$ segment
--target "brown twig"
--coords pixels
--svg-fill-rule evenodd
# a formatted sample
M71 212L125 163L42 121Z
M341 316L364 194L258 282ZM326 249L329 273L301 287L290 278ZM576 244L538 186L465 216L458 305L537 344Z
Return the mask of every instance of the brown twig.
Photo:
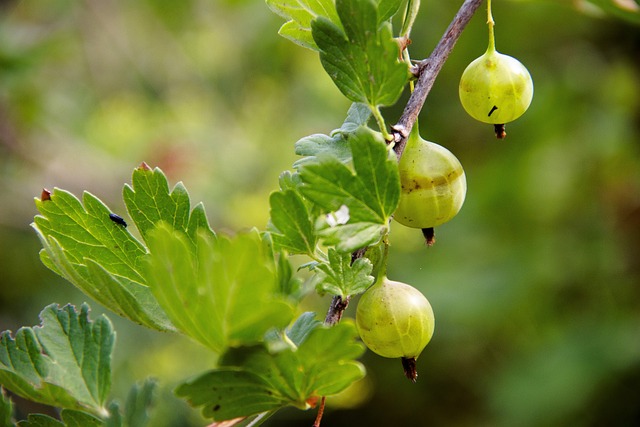
M312 427L320 427L320 424L324 413L326 397L324 396L323 396L320 403L317 416Z
M437 76L464 29L483 0L465 0L437 45L429 57L418 64L415 70L418 77L414 90L399 120L392 128L392 135L395 143L394 150L399 159L405 147L407 139L433 85Z
M398 122L391 128L395 143L394 149L399 159L404 151L407 139L433 85L437 76L461 34L475 12L484 0L465 0L437 45L429 57L417 64L415 70L418 76L414 90ZM326 325L332 325L339 322L345 309L348 305L350 297L343 298L339 296L334 296L325 319ZM352 253L352 263L364 254L364 250Z

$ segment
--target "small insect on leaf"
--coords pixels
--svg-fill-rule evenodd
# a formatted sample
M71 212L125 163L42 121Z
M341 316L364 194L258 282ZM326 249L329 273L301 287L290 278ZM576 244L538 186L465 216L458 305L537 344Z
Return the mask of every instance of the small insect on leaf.
M110 219L117 224L121 225L126 228L127 226L127 224L123 218L115 214L112 213L108 215Z

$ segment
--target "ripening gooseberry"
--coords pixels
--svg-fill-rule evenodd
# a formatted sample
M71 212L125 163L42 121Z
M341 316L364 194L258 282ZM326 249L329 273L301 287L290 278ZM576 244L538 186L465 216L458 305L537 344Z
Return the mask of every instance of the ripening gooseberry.
M487 5L489 32L489 46L484 54L470 63L463 72L459 87L459 96L463 107L469 115L482 122L496 125L496 133L499 139L505 136L503 125L518 118L528 109L533 97L533 82L530 74L524 65L515 58L497 52L495 47L494 22L491 13L491 1L488 0Z
M422 229L435 227L452 219L460 210L465 199L467 187L465 173L459 160L447 149L437 144L420 138L417 121L408 139L407 144L399 163L399 171L401 182L401 194L399 204L394 214L394 219L405 226Z
M459 86L459 94L462 105L469 115L482 122L493 124L504 124L519 118L528 108L533 98L533 83L530 75L526 67L516 59L510 56L498 53L495 49L489 49L485 54L471 62L464 71Z

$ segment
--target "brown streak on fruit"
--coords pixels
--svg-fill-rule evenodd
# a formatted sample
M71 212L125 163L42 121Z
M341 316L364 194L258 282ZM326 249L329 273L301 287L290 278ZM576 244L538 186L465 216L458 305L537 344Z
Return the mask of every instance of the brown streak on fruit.
M455 169L445 176L431 177L418 178L414 177L410 180L407 180L406 185L402 185L402 190L406 193L423 188L432 188L442 186L454 181L461 176L463 172L462 169Z

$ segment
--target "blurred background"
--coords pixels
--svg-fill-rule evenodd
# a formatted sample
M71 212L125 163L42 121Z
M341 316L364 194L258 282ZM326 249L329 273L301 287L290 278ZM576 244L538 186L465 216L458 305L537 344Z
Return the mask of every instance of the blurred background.
M493 6L498 51L516 57L530 69L535 85L534 101L526 115L507 126L508 139L496 141L492 128L467 117L458 100L458 81L465 66L487 48L484 10L473 18L438 78L419 120L423 137L448 147L464 164L468 185L467 201L458 217L436 230L437 245L427 249L419 232L394 224L389 277L418 286L431 301L436 315L436 335L418 361L419 380L413 385L404 378L399 361L365 355L368 377L343 395L330 401L323 426L640 426L640 26L630 20L618 19L584 2L563 0L496 1ZM269 193L277 188L278 175L295 161L294 141L311 133L327 133L341 125L349 105L323 71L316 55L276 35L282 21L260 0L140 0L132 3L122 0L4 0L0 8L0 331L39 323L37 316L45 305L89 302L94 316L105 311L47 269L38 261L39 241L29 225L37 213L33 201L43 188L93 193L126 218L120 190L140 161L162 168L173 184L183 180L194 203L203 201L213 228L235 230L267 224ZM154 426L202 426L206 421L171 393L177 382L212 365L211 354L183 337L151 332L107 312L117 331L113 395L122 400L132 382L152 376L161 380ZM424 1L410 48L413 59L427 57L462 1ZM280 412L269 425L309 426L316 414L292 409ZM310 297L304 304L323 316L330 300ZM18 415L49 410L18 400ZM402 103L385 111L391 123L401 112ZM633 9L637 2L617 0L613 3Z

